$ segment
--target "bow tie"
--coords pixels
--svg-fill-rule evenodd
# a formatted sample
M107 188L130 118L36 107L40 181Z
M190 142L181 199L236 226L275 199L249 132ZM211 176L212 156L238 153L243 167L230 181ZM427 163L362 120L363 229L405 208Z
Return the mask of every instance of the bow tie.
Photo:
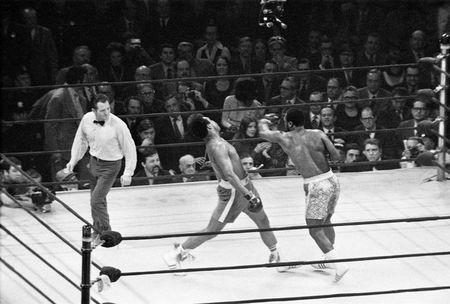
M100 124L98 125L103 126L105 123L105 121L100 121L94 120L93 123L96 124Z

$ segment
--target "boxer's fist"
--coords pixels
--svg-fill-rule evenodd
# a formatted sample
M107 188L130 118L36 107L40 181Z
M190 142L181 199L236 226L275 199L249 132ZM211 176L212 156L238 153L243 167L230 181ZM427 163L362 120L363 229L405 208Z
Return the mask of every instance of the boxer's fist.
M250 194L245 195L245 198L249 201L248 210L253 213L259 212L262 208L263 207L261 199L253 194L251 191Z

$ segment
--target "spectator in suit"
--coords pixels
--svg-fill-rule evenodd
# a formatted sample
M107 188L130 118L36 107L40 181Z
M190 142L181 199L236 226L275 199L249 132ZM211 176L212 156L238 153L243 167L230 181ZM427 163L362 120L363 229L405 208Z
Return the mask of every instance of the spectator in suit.
M357 70L346 70L334 73L336 77L342 81L342 86L345 87L352 85L358 87L362 86L361 78L361 72ZM337 63L337 67L346 68L353 68L355 59L354 52L351 48L347 46L343 46L339 51L338 61Z
M285 105L304 104L304 101L297 97L298 85L298 80L293 76L289 76L284 78L280 86L280 94L272 98L267 105L272 107L267 109L266 108L266 112L275 114L280 118L284 116L288 109L287 107L281 108L276 106Z
M130 96L125 100L124 104L124 108L125 112L122 114L129 115L136 115L143 114L143 105L142 101L139 97L135 96ZM129 129L133 139L136 141L136 138L138 138L137 127L141 118L133 116L129 117L121 117L121 118L126 124Z
M125 48L121 43L117 42L112 42L108 44L106 49L107 55L107 61L100 69L100 75L101 80L111 82L117 82L133 80L133 73L135 72L125 65L124 60ZM118 96L122 96L122 93L124 86L115 86L114 89L117 95Z
M401 56L400 47L397 45L390 45L389 47L386 64L391 65L391 66L387 68L382 72L383 80L382 88L383 88L391 92L396 87L403 86L405 81L405 69L396 65L401 63Z
M316 67L320 64L321 58L320 46L321 38L323 34L322 33L319 29L315 28L314 28L309 31L308 38L308 40L306 46L300 50L300 53L298 54L298 58L307 58L310 64L310 67Z
M233 87L233 83L232 79L228 78L220 78L212 80L206 82L205 85L204 95L206 100L208 101L210 105L209 109L222 109L224 104L225 98L231 94ZM215 64L216 76L225 76L229 74L230 62L226 57L220 56L216 60ZM216 113L210 113L209 117L214 120L220 125L221 121L221 111Z
M416 100L413 104L413 106L411 110L412 118L399 123L398 128L416 128L419 123L424 120L428 119L429 112L427 106L425 102L420 100ZM406 140L411 137L417 135L417 129L412 129L410 130L398 130L398 135L401 140Z
M363 156L365 157L360 160L363 161L374 161L372 162L384 160L386 159L383 153L382 145L381 145L379 140L374 138L369 138L364 141L363 146ZM365 165L361 165L360 170L363 171L370 171L385 170L396 169L400 168L399 163L380 163L382 164Z
M239 37L238 44L238 52L237 56L233 56L231 63L231 74L235 75L242 74L259 73L263 67L252 57L253 50L253 46L251 38L247 36Z
M333 77L328 80L327 84L326 93L327 94L326 98L327 102L341 101L342 99L342 89L341 84L339 79L335 77ZM338 107L336 106L338 105L333 105L334 108Z
M135 70L134 79L136 81L140 81L151 80L150 70L148 66L142 65L144 66L140 66ZM122 91L122 95L118 97L121 98L119 99L125 100L131 96L135 96L138 95L137 88L137 83L135 83L125 87Z
M158 113L166 112L165 111L164 106L164 102L160 100L155 98L155 91L152 84L150 83L141 83L136 85L137 89L137 96L141 99L142 103L143 110L143 114ZM150 118L153 120L155 117Z
M215 74L214 66L209 60L205 59L199 59L195 58L193 53L194 47L191 42L180 42L177 48L178 60L185 60L189 63L190 67L190 73L192 77L196 77L211 76Z
M51 31L47 28L42 26L37 23L37 14L35 9L31 8L25 8L22 12L23 19L31 40L31 44L29 62L28 66L29 66L32 82L34 85L39 85L54 84L58 65L58 56L56 46Z
M79 124L79 121L87 111L88 105L83 93L83 87L69 87L67 88L61 88L51 91L46 109L46 114L45 119L56 119L73 118L74 120L51 122L44 123L45 135L45 149L49 151L62 150L70 150ZM51 172L52 180L56 182L56 172L64 168L70 159L70 152L54 153L51 156ZM78 84L83 82L86 72L84 68L80 66L74 66L69 69L66 76L67 84ZM82 160L78 164L78 170L80 179L87 179L89 175L86 165L88 164Z
M357 88L353 86L347 86L343 91L343 101L345 101L345 104L339 104L336 109L336 115L337 119L336 121L336 125L344 129L349 131L353 131L356 127L360 125L360 109L356 106L355 100L358 100L359 96Z
M286 55L286 43L287 43L286 39L280 36L272 36L268 41L267 45L272 58L270 59L277 64L278 71L293 71L297 70L297 63L298 65L297 58Z
M383 65L386 63L386 59L385 55L381 50L381 36L377 33L373 32L368 34L366 40L364 44L363 49L361 49L357 55L357 66L366 66Z
M192 175L197 174L203 172L198 172L196 168L196 160L191 154L187 154L180 157L179 162L179 168L180 174L187 175ZM204 181L209 180L209 176L205 175L199 175L197 176L177 176L175 180L175 182L189 182Z
M411 66L406 68L405 83L405 85L409 95L413 95L416 94L419 88L420 71L418 67L416 66Z
M135 174L132 181L131 186L144 185L162 184L173 183L173 175L168 170L164 170L161 164L159 157L159 153L154 149L149 149L143 157L140 163L141 167Z
M346 135L336 135L333 133L339 132L343 132L348 131L335 125L336 119L337 119L335 111L337 111L333 107L329 106L325 106L320 110L321 124L321 129L329 138L334 144L338 144L343 146L348 140Z
M333 42L327 37L323 36L321 40L319 48L320 50L321 57L319 65L317 67L313 67L313 69L317 69L324 70L334 69L336 66L336 61L335 59ZM331 77L333 77L333 73L321 73L321 76L327 79Z
M378 120L380 124L388 128L397 128L402 121L407 120L411 118L411 111L407 104L407 99L408 93L406 88L402 87L395 87L392 92L393 96L391 102L385 110L380 112Z
M376 115L378 115L382 111L386 109L390 102L389 99L382 100L372 101L370 99L377 98L382 98L391 97L392 95L390 92L382 88L381 89L382 81L382 75L379 69L372 69L367 73L366 80L366 86L358 90L360 100L361 99L369 99L364 102L358 104L361 108L369 106L373 109Z
M260 107L261 103L254 98L258 95L257 94L255 81L251 78L240 78L235 82L234 91L234 95L227 96L224 103L221 122L224 128L222 136L227 139L231 138L239 128L241 122L244 117L255 117L257 118L263 115L264 110L256 110L228 111L231 109L255 107Z
M381 129L385 129L385 127L380 125L376 123L377 117L374 112L369 106L361 110L361 125L355 128L355 131L366 131L366 133L360 133L353 136L354 140L359 146L364 147L364 143L367 138L379 140L379 146L383 149L385 158L395 159L400 156L401 146L400 142L397 137L395 133L390 131L384 132L374 132Z
M150 66L150 73L151 79L171 79L175 78L176 65L175 58L175 45L165 43L160 46L160 61ZM168 98L173 95L176 90L176 82L167 82L165 83L155 83L156 96L160 99L164 100Z
M141 66L150 66L155 63L152 57L148 54L143 45L140 36L132 32L128 32L123 35L124 37L124 46L125 52L123 58L124 65L132 71L136 69Z
M171 113L180 112L181 110L179 100L175 98L170 98L165 101L165 109L170 115L164 115L155 120L155 129L156 131L155 144L165 144L180 143L185 141L188 132L187 125L187 120L181 115ZM178 160L182 155L186 154L183 148L177 147L167 147L159 149L162 164L164 168L175 170L178 166Z
M213 65L216 61L219 56L226 57L229 62L231 59L231 54L228 48L221 43L218 39L218 26L212 22L205 27L204 37L206 41L206 44L198 49L196 53L196 59L208 59Z
M90 63L91 57L91 52L88 46L84 45L83 45L76 47L73 52L72 65L61 69L57 72L55 83L58 84L64 84L66 81L66 75L69 69L73 67L77 67L81 66L86 63Z
M361 154L360 147L355 143L349 143L344 146L344 151L345 155L344 164L348 164L356 162L360 159ZM344 166L340 167L340 172L356 172L361 171L361 167L360 169L359 166Z
M308 113L305 117L305 123L304 125L305 129L320 129L321 127L321 120L320 111L322 107L322 105L321 105L324 101L324 96L323 92L321 92L315 91L310 94L309 101L309 108Z
M258 95L257 100L261 102L265 107L269 103L272 98L273 97L278 94L279 90L279 79L277 76L269 75L265 75L257 78ZM278 72L276 64L272 61L266 61L262 70L262 73L271 73Z
M413 33L412 31L409 41L408 49L406 51L403 55L404 61L406 63L417 63L419 59L425 57L429 55L426 50L426 45L425 41L426 37L425 33L421 30L415 30Z
M305 73L297 75L299 82L298 97L302 100L308 100L311 92L316 91L324 91L326 86L326 81L323 77L316 74ZM304 71L311 70L311 66L310 61L306 58L300 58L298 65L298 71Z

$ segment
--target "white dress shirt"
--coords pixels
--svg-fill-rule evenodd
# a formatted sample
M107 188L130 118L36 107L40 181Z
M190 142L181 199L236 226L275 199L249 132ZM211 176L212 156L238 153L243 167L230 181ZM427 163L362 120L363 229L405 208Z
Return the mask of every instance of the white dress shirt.
M113 114L110 114L109 118L103 126L93 123L96 118L94 112L87 112L82 119L76 133L71 152L71 162L75 164L83 157L89 146L91 155L103 160L110 161L116 161L125 157L125 164L124 175L132 176L136 166L137 156L135 143L127 126L123 121Z

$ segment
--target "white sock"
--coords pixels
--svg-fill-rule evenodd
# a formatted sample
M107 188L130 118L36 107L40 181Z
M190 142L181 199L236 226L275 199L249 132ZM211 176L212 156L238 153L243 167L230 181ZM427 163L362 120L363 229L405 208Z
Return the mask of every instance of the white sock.
M324 254L325 260L332 260L337 259L337 255L335 249L332 249L332 250ZM338 268L337 267L336 263L327 263L325 264L334 269Z

